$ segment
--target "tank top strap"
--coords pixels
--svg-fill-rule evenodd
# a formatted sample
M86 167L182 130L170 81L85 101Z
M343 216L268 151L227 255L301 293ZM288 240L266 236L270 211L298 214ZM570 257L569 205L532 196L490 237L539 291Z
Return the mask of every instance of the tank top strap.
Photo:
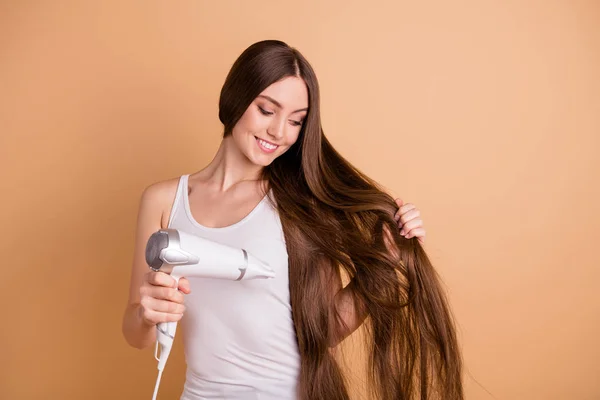
M178 184L177 190L171 209L169 219L168 227L171 227L173 221L177 213L185 210L184 199L185 199L183 190L187 190L188 174L180 176Z

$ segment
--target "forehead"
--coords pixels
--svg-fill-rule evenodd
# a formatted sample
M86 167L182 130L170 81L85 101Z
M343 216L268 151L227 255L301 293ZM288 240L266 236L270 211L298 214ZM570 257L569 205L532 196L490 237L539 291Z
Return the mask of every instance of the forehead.
M305 108L309 106L308 101L308 93L306 85L303 79L296 77L287 77L272 84L264 90L261 94L272 98L281 104L283 108L293 110Z

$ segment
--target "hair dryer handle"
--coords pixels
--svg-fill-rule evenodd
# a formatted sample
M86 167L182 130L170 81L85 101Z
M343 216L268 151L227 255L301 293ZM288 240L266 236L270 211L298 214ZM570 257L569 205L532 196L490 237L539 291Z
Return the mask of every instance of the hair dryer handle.
M157 331L156 333L157 339L155 351L155 358L158 362L158 369L161 370L163 369L169 356L174 339L177 327L177 322L165 322L157 324ZM174 279L176 284L176 288L178 287L178 283L180 277L175 275L171 275ZM160 346L160 357L158 354L158 349Z

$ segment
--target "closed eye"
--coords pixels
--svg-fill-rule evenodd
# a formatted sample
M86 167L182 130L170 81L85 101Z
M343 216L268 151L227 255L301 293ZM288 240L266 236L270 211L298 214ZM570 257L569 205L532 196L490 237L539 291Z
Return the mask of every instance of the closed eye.
M258 107L260 111L263 115L272 115L275 113L271 112L270 112L266 110L259 106Z

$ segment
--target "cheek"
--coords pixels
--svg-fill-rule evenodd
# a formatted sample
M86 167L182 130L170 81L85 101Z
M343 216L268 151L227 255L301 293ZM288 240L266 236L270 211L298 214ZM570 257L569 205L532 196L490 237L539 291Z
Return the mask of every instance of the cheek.
M291 133L290 133L288 137L287 144L290 147L296 143L300 136L300 131L295 132Z
M249 133L247 132L254 133L266 129L265 119L250 110L247 110L242 117L238 123L241 133Z

